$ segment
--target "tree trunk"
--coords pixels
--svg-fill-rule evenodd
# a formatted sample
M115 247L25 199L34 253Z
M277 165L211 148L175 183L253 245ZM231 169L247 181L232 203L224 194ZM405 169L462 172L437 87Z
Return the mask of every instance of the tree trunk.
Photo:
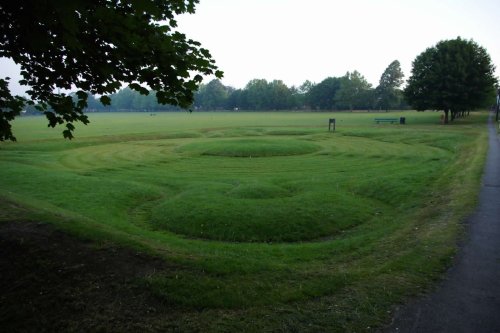
M454 121L456 116L456 112L455 111L451 111L451 121Z
M444 120L444 124L448 124L449 122L449 110L444 110L445 116Z

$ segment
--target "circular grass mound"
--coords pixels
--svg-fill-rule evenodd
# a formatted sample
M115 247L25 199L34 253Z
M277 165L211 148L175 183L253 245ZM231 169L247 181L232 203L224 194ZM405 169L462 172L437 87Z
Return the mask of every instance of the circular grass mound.
M180 147L179 151L184 152L191 152L203 155L231 157L262 157L281 156L300 155L315 152L321 148L319 145L309 142L299 140L269 139L240 139L236 140L219 140L206 142L197 142L188 144Z
M290 191L278 186L269 184L244 184L236 187L228 192L227 191L227 195L234 198L247 199L269 199L292 196L292 193Z
M370 220L373 215L371 205L359 198L355 198L347 193L334 192L325 187L325 192L304 192L298 189L291 190L274 185L255 183L234 186L230 184L212 183L204 183L199 186L186 189L181 193L163 201L152 209L151 222L155 229L166 230L189 238L236 242L287 242L308 241L330 236ZM356 209L351 208L356 201Z

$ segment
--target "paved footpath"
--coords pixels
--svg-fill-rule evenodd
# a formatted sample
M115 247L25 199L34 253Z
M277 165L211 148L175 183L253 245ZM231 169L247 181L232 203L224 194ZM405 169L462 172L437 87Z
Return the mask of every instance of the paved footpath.
M458 332L485 333L500 332L500 142L495 126L490 116L488 128L489 132L489 150L477 210L467 221L468 229L467 238L458 255L456 264L449 270L443 282L435 292L402 307L395 315L393 322L386 332L423 332L427 333L440 332L460 333Z

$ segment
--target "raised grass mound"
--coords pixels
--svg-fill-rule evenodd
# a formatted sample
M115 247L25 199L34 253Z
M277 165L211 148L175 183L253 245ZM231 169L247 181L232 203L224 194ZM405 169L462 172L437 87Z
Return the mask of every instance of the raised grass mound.
M368 221L373 217L371 205L362 198L354 197L347 193L334 191L324 192L303 191L270 184L253 182L241 185L236 185L217 183L206 183L190 188L175 196L161 200L152 210L151 222L156 229L163 229L191 238L235 242L292 242L313 240L334 235L344 230ZM357 205L358 209L352 210L353 203Z
M262 157L281 156L300 155L315 152L321 148L319 145L309 142L299 140L271 139L238 139L236 140L223 140L196 142L185 145L179 148L179 152L191 152L197 154L213 156L238 157Z

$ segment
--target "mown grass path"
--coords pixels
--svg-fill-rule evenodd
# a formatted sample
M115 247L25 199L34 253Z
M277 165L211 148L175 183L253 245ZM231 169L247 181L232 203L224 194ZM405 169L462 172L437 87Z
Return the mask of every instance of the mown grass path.
M489 123L489 148L477 210L467 221L467 238L458 254L456 261L443 282L435 292L403 308L396 314L395 319L388 332L478 332L491 333L500 331L500 193L500 140L495 125L490 114Z

